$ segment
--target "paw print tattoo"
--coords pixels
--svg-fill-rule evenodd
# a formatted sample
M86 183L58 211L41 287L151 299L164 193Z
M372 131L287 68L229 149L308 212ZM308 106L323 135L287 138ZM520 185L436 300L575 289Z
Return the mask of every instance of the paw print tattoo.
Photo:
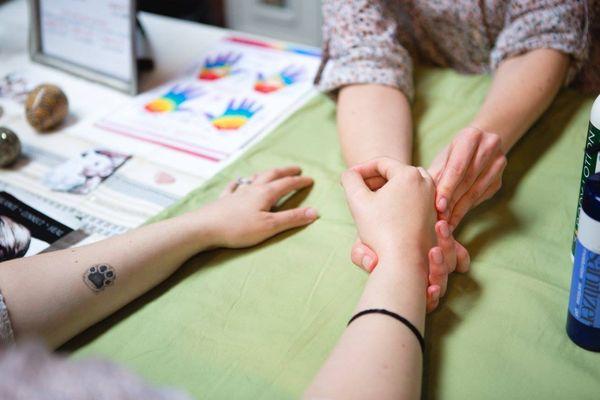
M83 277L84 282L91 290L95 292L99 292L103 290L108 286L112 285L116 277L116 273L114 269L110 265L106 264L99 264L91 267L86 270Z

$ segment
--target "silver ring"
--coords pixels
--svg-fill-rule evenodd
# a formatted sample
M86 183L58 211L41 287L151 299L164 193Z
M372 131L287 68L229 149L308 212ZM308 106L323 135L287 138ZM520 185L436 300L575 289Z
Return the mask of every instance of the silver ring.
M245 185L249 185L253 183L252 179L243 177L239 177L237 180L237 181L238 186Z

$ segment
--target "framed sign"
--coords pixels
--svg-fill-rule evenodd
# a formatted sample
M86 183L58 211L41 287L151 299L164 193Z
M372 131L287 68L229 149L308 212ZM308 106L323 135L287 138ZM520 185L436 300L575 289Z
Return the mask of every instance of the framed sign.
M104 84L130 94L136 94L138 90L138 73L136 57L136 0L29 0L30 12L30 55L32 60L44 64L58 68L90 80Z

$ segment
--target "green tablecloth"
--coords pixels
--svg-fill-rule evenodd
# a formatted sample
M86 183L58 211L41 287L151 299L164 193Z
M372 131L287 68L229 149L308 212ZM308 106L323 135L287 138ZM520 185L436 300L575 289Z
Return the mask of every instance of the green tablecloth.
M210 182L158 217L165 218L199 206L215 197L227 181L265 168L296 163L317 180L312 190L299 194L292 201L317 207L322 217L312 226L285 234L252 249L212 251L190 260L172 279L66 345L78 356L99 355L123 363L157 384L182 387L201 399L296 399L312 378L342 332L367 276L349 262L349 250L356 233L338 181L343 168L335 127L335 104L327 97L319 96ZM453 276L450 280L448 294L428 320L424 398L437 399L600 399L600 355L578 349L564 333L571 271L570 248L587 123L591 100L571 91L564 91L537 125L510 154L503 187L496 197L469 215L458 235L472 254L472 272ZM414 113L417 129L414 160L426 166L458 129L468 123L483 99L490 80L487 76L462 76L450 71L428 69L418 72Z

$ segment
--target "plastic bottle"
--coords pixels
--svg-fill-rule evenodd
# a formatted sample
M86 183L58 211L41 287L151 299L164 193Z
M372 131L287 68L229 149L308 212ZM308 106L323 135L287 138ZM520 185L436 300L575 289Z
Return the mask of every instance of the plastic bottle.
M579 228L576 243L567 322L567 332L569 336L577 345L588 350L600 351L600 172L587 178L584 187L579 219Z
M600 96L598 96L592 106L587 136L585 144L585 148L578 201L572 247L572 256L574 256L579 222L579 215L581 207L584 187L585 182L588 177L600 171Z

